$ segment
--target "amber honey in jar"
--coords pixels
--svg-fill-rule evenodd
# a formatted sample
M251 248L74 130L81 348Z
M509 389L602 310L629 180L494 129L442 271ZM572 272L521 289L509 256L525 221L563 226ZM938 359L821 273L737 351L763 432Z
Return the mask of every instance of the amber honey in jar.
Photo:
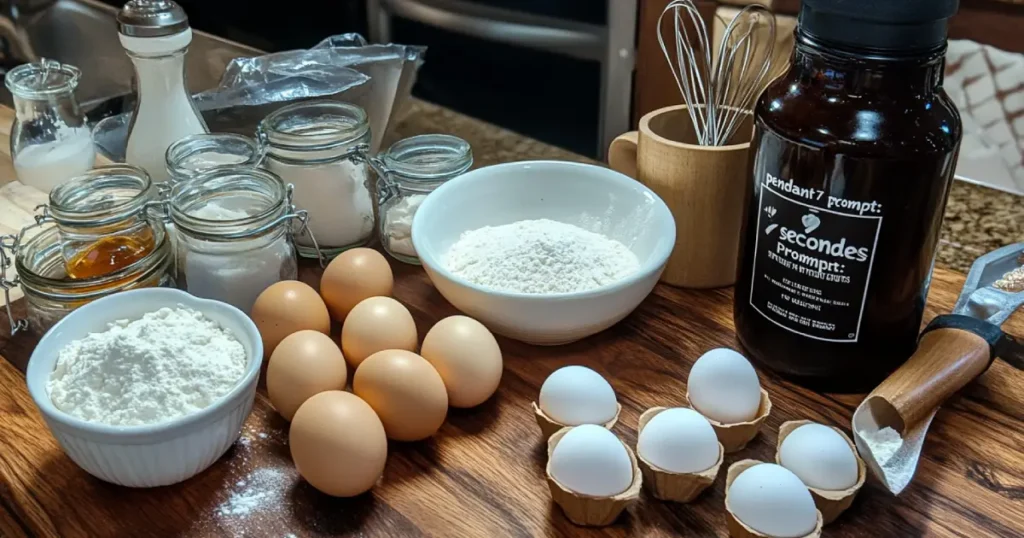
M763 365L813 387L843 391L869 390L914 353L944 210L962 133L959 115L942 87L948 18L957 11L957 0L903 1L881 0L803 0L790 68L764 90L755 107L751 181L748 194L734 309L738 338L752 357Z
M117 272L139 262L150 254L157 246L153 222L146 216L146 205L156 200L156 190L147 174L139 168L126 165L114 165L94 169L70 180L51 191L48 212L58 228L67 277L73 279L89 279Z

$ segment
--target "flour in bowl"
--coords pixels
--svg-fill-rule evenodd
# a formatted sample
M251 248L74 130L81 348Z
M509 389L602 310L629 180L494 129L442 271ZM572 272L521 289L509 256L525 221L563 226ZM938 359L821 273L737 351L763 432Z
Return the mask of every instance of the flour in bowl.
M232 390L246 370L247 359L243 346L230 332L197 311L179 306L175 308L162 308L135 320L119 320L111 323L106 331L93 333L70 343L61 350L47 386L52 403L60 410L89 422L120 426L142 425L163 422L204 409Z
M583 292L616 282L637 271L640 265L637 256L620 242L576 226L547 219L524 220L501 226L489 226L463 233L444 256L444 265L452 273L475 284L500 291L540 294Z

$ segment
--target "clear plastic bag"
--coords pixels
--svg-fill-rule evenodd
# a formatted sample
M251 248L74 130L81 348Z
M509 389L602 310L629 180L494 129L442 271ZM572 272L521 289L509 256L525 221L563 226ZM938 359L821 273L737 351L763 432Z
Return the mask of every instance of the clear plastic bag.
M368 45L360 34L343 34L327 38L311 49L279 52L251 58L236 58L229 63L218 87L193 95L196 104L212 132L231 132L252 136L259 122L270 113L284 105L304 100L329 99L357 104L367 111L372 132L371 151L376 152L387 131L390 119L409 96L418 69L422 64L426 47L391 44L385 45ZM105 119L97 124L94 137L100 150L113 160L123 160L129 113Z

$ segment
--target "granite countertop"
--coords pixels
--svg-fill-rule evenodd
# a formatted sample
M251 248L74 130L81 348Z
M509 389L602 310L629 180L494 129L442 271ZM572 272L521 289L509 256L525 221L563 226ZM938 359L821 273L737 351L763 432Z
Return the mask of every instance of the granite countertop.
M941 232L940 246L936 261L937 265L966 272L975 258L996 248L1024 240L1024 197L961 181L955 181L951 191ZM508 130L424 101L413 99L408 104L401 120L394 125L385 143L409 136L428 133L446 133L460 136L472 145L476 167L519 160L550 159L594 163L591 159L532 139Z

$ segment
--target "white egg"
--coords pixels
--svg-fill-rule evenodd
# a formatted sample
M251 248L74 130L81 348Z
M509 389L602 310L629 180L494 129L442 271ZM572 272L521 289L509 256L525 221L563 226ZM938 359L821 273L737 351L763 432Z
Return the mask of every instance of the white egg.
M813 531L817 522L817 514L815 504L807 488L794 473L779 465L765 463L753 466L742 472L730 485L727 496L728 509L743 523L761 533L780 538L795 538L805 536Z
M565 488L577 493L598 497L606 497L618 494L628 489L633 479L633 469L632 462L623 444L612 432L598 425L581 425L570 429L559 441L552 453L550 463L550 471L553 478Z
M723 424L732 424L750 421L756 418L761 396L760 385L756 372L747 359L737 352L727 348L718 348L707 352L696 361L690 372L688 382L688 391L690 403L694 409L709 418Z
M640 432L638 438L637 451L647 462L663 470L676 473L696 473L709 469L718 461L719 451L719 443L714 430L707 419L692 409L684 408L672 408L660 412L651 419Z
M853 486L858 478L858 467L855 455L846 440L832 428L819 424L806 424L795 429L784 439L779 450L780 463L799 477L807 486L824 490L844 490Z
M617 403L614 391L609 383L594 370L581 366L567 366L554 371L542 385L539 397L539 406L546 415L558 423L566 425L595 424L604 424L614 418L617 411Z

